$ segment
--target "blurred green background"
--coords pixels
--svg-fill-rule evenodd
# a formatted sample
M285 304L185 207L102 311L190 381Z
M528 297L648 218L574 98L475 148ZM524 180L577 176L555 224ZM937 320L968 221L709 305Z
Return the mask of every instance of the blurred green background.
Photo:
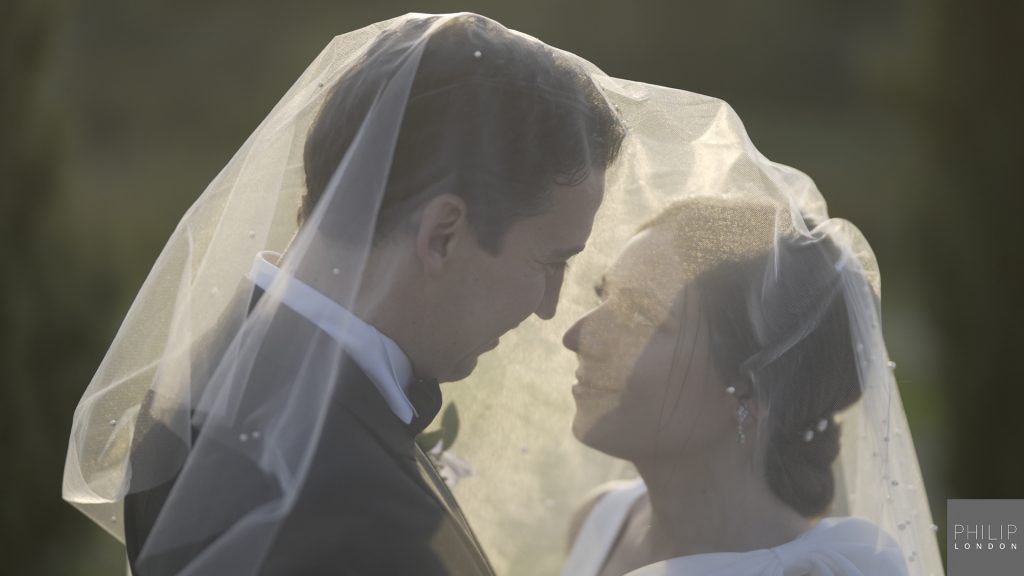
M885 328L938 524L944 527L946 498L1024 498L1024 437L1018 416L1024 403L1022 254L1016 209L1024 151L1018 140L1024 127L1023 5L1017 1L943 0L624 2L600 0L498 1L270 1L6 0L0 8L0 240L4 254L0 271L0 467L0 572L6 574L123 575L121 548L60 499L61 473L73 409L156 256L181 215L330 37L406 12L475 11L587 58L611 75L713 95L733 104L763 154L811 174L827 198L833 215L853 220L873 244L882 268Z

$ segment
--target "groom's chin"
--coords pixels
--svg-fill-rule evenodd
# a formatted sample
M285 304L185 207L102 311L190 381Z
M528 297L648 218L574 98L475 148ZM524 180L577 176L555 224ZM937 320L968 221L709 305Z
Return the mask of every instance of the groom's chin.
M473 356L462 361L457 364L450 370L448 374L440 378L439 381L444 382L452 382L462 380L470 376L475 369L478 361L476 356Z

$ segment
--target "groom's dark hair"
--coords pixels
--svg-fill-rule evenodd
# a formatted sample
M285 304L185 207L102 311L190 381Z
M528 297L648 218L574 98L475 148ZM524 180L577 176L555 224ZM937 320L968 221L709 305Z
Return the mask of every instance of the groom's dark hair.
M507 230L515 221L544 212L550 203L553 185L575 185L583 181L593 169L606 169L618 155L625 128L586 72L563 54L480 16L466 13L440 22L437 17L410 20L380 34L364 55L332 88L307 138L304 155L307 188L299 212L300 223L308 218L353 140L377 94L412 51L410 47L430 26L438 26L427 35L402 121L374 237L380 239L399 227L418 207L441 192L453 192L466 202L469 222L483 248L496 253Z

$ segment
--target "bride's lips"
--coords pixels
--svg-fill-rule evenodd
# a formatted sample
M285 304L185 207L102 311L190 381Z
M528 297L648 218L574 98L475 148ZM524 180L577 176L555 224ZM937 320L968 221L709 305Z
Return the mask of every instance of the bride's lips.
M609 399L614 398L618 398L618 393L611 390L591 387L581 384L576 384L572 386L571 391L574 397L578 400L581 398L592 398L590 399L604 398Z
M609 387L596 386L586 380L578 370L575 375L576 377L576 384L571 387L574 393L594 392L611 393L615 393L618 391Z

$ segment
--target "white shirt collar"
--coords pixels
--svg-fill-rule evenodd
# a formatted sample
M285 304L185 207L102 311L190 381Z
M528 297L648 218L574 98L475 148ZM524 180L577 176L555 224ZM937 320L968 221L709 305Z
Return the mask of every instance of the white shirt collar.
M417 414L406 393L413 376L412 366L406 355L394 341L331 299L294 277L289 277L283 288L282 302L297 313L312 322L338 342L374 384L394 414L408 425ZM268 250L257 254L250 276L254 284L267 291L282 272L273 262L279 261L281 255Z

